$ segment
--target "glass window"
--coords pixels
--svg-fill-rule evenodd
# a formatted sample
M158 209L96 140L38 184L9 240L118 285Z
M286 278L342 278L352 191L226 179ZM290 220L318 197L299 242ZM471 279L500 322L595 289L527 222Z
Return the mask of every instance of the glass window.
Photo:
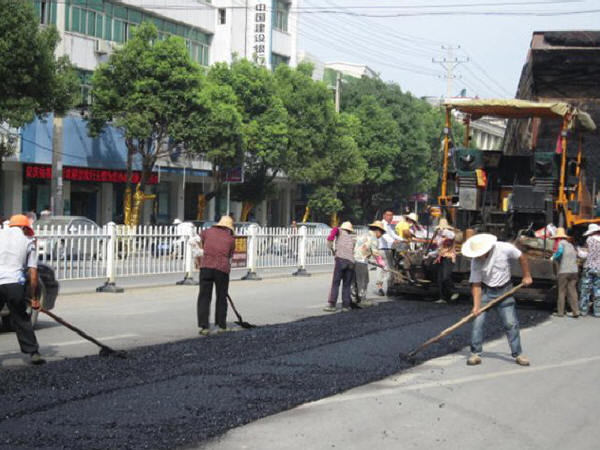
M74 31L78 32L79 31L80 23L80 9L76 7L72 7L71 20L71 30Z
M112 40L112 21L110 17L106 17L105 20L105 31L104 38L107 40Z
M95 36L99 38L103 38L103 26L104 18L101 14L97 14L96 17L96 25L95 27L96 31Z
M120 20L115 20L117 19L113 20L113 37L114 41L121 43L124 42L123 25L125 24Z
M277 1L275 11L275 19L274 28L284 31L288 31L288 21L289 5L282 1Z
M226 9L224 8L219 8L218 10L219 24L224 25L222 24L226 24Z
M86 34L93 36L95 35L96 17L96 13L92 12L93 11L88 11L87 14L88 21L87 22L87 28L85 31Z

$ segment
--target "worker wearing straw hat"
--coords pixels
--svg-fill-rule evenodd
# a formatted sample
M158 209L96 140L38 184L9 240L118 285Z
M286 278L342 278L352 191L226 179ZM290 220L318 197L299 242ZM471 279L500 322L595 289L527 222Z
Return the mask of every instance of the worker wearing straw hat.
M351 306L351 291L354 280L354 249L356 241L356 237L353 226L348 220L340 226L336 235L334 241L328 240L327 244L335 256L335 263L331 289L328 301L328 305L323 310L327 312L336 312L336 306L340 284L342 284L342 311L349 311Z
M233 219L228 216L222 216L219 222L210 228L201 232L202 255L200 262L200 286L197 307L199 334L206 336L210 334L209 321L209 316L213 285L214 283L216 292L215 322L219 331L227 331L226 319L227 315L227 299L231 261L235 246Z
M600 226L596 224L590 224L587 231L583 234L586 238L587 256L583 268L583 273L580 285L580 294L579 307L581 315L586 316L589 310L591 301L593 301L593 313L595 317L600 317Z
M575 248L570 242L570 238L566 233L564 228L558 227L556 234L550 238L557 240L558 244L556 251L552 256L551 259L558 262L557 286L558 290L557 305L557 311L556 316L563 317L565 313L565 297L568 297L570 307L575 318L579 317L579 310L577 290L578 275L577 252Z
M27 309L30 298L30 306L34 309L40 309L40 304L36 294L38 284L37 261L38 257L34 240L32 239L33 233L30 222L27 216L19 214L11 216L8 227L0 230L0 310L6 303L10 311L10 321L16 332L17 338L22 352L30 355L32 364L42 364L46 361L39 355L39 347ZM29 276L29 293L26 289L26 270Z
M438 303L445 303L447 300L456 301L459 296L455 290L452 278L452 273L456 259L455 246L455 233L446 218L442 218L436 228L434 243L437 248L427 256L432 258L437 271L437 279L439 298Z
M483 330L487 312L480 313L481 307L493 299L499 297L512 289L510 261L518 259L522 268L523 278L522 283L527 286L532 283L527 257L512 244L504 242L498 242L496 236L489 234L478 234L468 239L462 246L462 255L472 259L471 264L470 282L472 287L473 305L472 313L477 316L473 324L471 340L471 355L467 361L467 365L476 365L482 363L481 356L483 341ZM518 365L529 366L529 360L522 355L518 318L516 314L515 298L510 296L498 304L495 308L501 319L508 339L512 355Z
M357 238L354 252L355 266L355 278L357 302L362 306L371 306L371 303L367 300L366 296L369 279L368 259L374 259L379 267L384 267L385 263L378 248L378 240L385 232L384 224L380 221L376 221L368 225L369 232Z

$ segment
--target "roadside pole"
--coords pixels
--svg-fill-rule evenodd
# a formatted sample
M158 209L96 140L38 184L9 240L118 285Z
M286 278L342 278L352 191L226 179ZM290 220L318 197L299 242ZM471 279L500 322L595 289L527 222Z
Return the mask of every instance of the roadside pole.
M106 269L107 281L101 286L96 289L97 292L118 293L124 292L123 288L116 286L115 277L116 279L116 260L117 252L115 251L117 247L117 228L115 222L109 222L107 225L108 235L108 239L106 247Z
M56 216L64 215L63 186L62 154L63 152L63 118L55 113L53 119L52 155L52 165L51 194L50 203L52 214Z
M257 266L258 248L257 242L258 238L258 227L254 224L249 227L248 233L247 244L247 253L248 257L247 261L248 271L246 275L242 277L242 280L261 280L256 271Z
M295 276L310 276L306 269L307 240L308 236L308 230L306 226L301 226L299 230L299 236L298 259L298 270L291 275Z

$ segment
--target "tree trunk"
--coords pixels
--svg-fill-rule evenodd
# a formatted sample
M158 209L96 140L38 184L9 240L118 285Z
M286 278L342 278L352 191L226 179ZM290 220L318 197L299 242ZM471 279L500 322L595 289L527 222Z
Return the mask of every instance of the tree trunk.
M132 179L133 169L133 157L136 151L136 148L131 139L126 139L127 155L126 169L127 173L126 178L126 183L123 201L123 223L129 226L133 226L131 219L133 203L133 183Z

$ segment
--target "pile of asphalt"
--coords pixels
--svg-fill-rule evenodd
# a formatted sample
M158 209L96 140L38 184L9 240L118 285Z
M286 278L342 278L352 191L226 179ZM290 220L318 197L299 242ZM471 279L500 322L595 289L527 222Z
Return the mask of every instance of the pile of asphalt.
M135 349L129 352L126 359L93 356L50 363L42 366L0 372L0 448L19 448L152 449L191 447L230 429L309 401L313 401L393 374L411 367L411 363L398 357L399 352L407 352L470 312L468 305L440 305L420 302L398 301L363 310L317 317L207 338L198 338ZM421 361L456 351L468 344L470 325L420 354ZM522 327L535 325L545 319L549 313L535 310L519 310L519 317ZM504 333L495 314L488 314L487 337L491 338Z

